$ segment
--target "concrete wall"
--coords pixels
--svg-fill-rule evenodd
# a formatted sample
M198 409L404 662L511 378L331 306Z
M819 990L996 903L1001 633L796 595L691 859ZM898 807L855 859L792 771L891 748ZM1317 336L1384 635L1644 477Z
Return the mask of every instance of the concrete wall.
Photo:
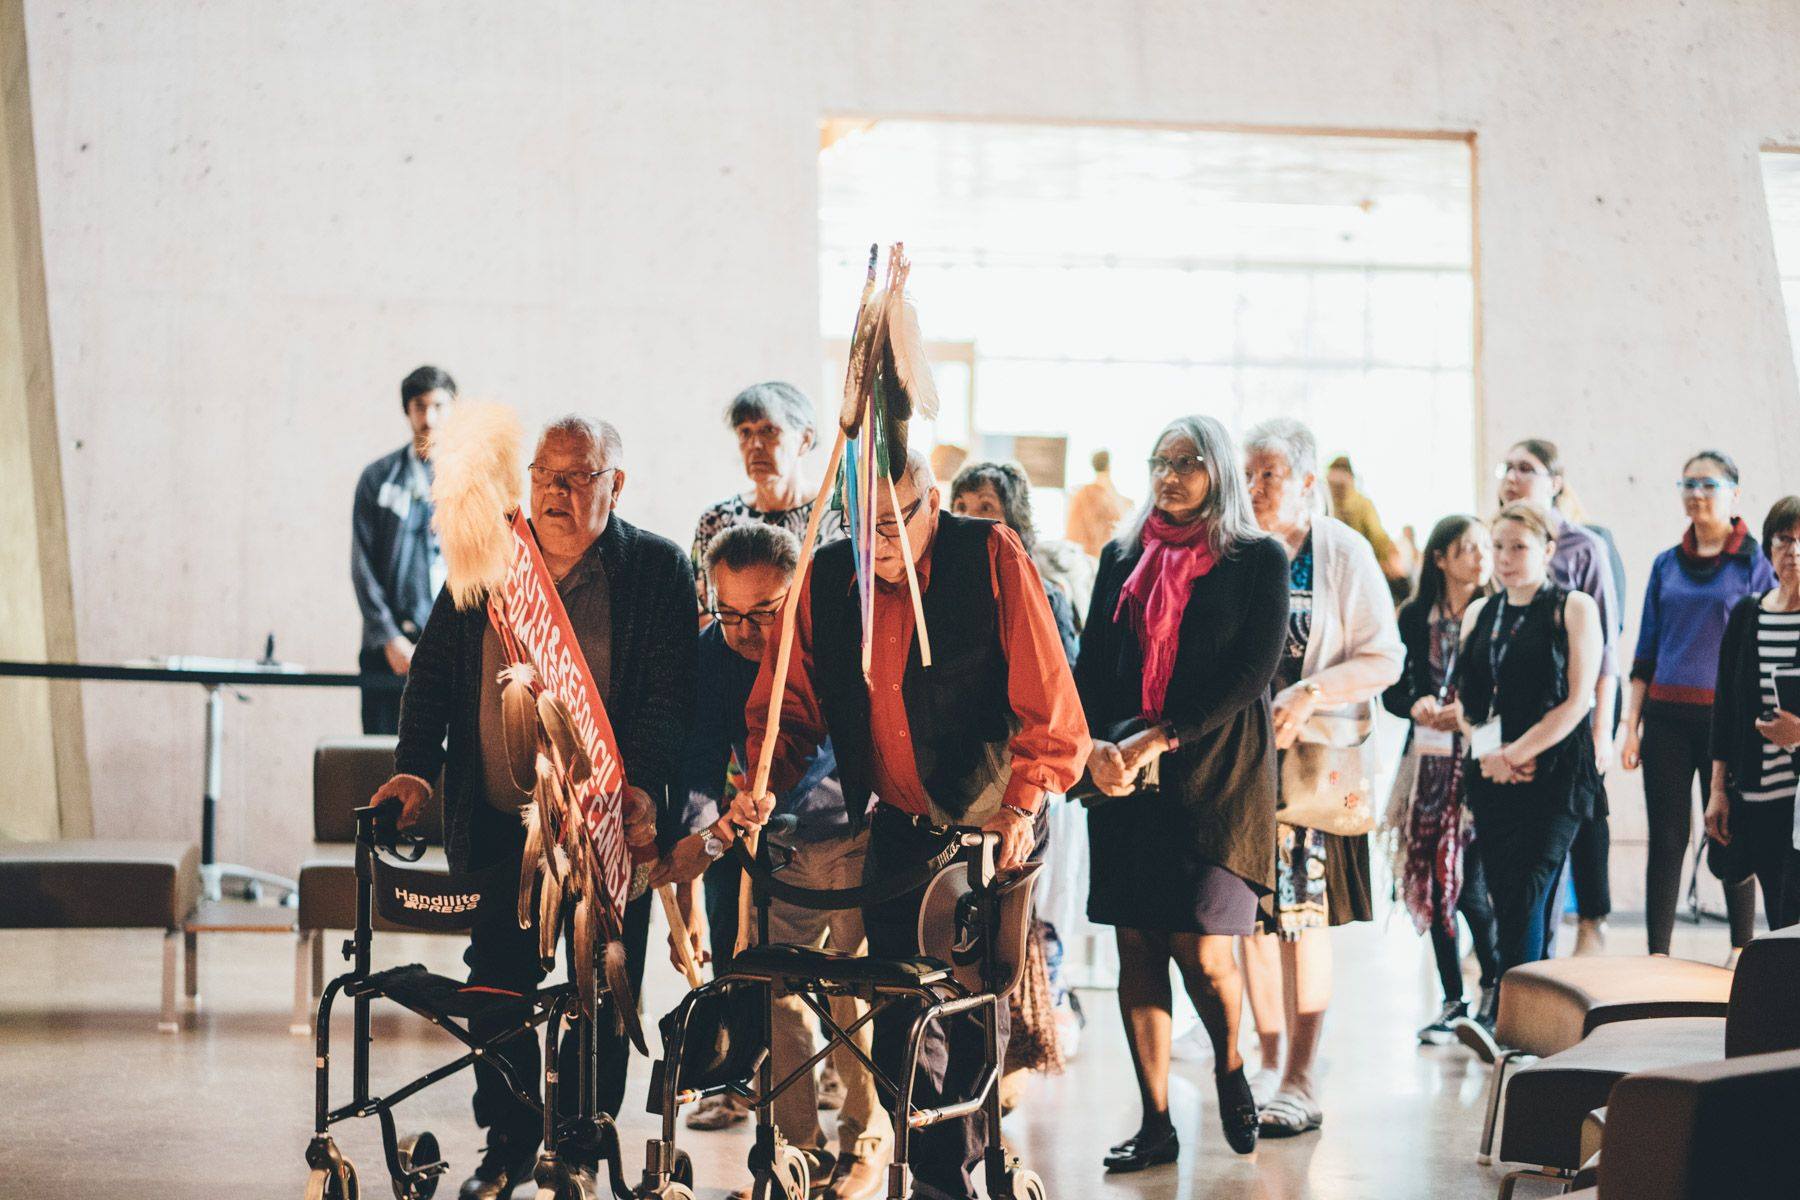
M416 362L442 361L475 393L512 400L534 418L577 406L610 415L623 427L633 472L622 511L677 538L736 469L715 413L734 387L761 377L817 378L816 159L818 118L839 112L1372 130L1468 130L1477 134L1486 457L1526 432L1562 440L1593 511L1615 526L1635 576L1680 527L1671 482L1689 448L1716 441L1741 455L1752 509L1788 489L1795 385L1755 157L1763 141L1800 142L1800 8L1786 3L1478 3L1471 0L1280 0L1258 3L732 3L46 3L26 5L62 444L82 656L102 661L149 653L253 654L272 628L284 656L327 668L350 663L358 628L345 573L349 493L360 465L402 438L395 383ZM85 689L97 826L105 834L175 835L198 820L200 696L95 684ZM305 836L308 752L317 735L355 726L352 696L265 692L229 713L223 853L270 866L291 865Z

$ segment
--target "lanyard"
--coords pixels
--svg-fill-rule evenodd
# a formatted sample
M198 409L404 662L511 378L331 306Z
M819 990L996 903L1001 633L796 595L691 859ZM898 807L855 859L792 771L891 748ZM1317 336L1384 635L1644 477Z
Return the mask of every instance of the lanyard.
M1437 698L1440 704L1447 702L1453 689L1454 674L1459 661L1461 638L1453 635L1448 640L1448 646L1444 654L1442 677L1438 690ZM1453 620L1446 617L1436 622L1437 628L1433 630L1433 637L1441 637L1439 630Z
M1501 602L1496 606L1488 648L1492 693L1496 706L1500 685L1500 672L1509 649L1511 638L1516 635L1529 611L1530 604L1519 607L1518 616L1511 621L1509 625L1504 624L1506 611L1510 604L1504 592L1495 597Z

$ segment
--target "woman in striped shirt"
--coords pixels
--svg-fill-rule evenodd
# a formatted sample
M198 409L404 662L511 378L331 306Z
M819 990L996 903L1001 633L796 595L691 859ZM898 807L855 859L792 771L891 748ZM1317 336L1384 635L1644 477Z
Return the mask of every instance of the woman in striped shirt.
M1763 525L1763 542L1774 565L1777 587L1745 598L1732 610L1723 639L1711 723L1712 772L1705 822L1708 836L1731 852L1720 858L1736 867L1732 874L1754 875L1760 883L1769 925L1777 929L1800 918L1782 892L1800 893L1800 879L1783 880L1794 845L1795 795L1800 773L1794 750L1800 743L1800 716L1782 707L1776 683L1779 674L1793 672L1800 681L1800 497L1788 496L1774 504Z

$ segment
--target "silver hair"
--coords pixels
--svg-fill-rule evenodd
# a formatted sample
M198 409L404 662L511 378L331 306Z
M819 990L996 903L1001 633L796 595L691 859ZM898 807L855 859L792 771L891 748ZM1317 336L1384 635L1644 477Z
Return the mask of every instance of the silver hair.
M1232 556L1243 543L1268 536L1257 526L1251 506L1241 463L1229 433L1221 422L1210 416L1195 414L1174 419L1158 434L1152 445L1152 453L1170 435L1182 435L1192 440L1209 478L1208 492L1201 508L1201 518L1209 523L1209 540L1216 556L1223 558ZM1121 528L1114 542L1126 553L1137 546L1154 506L1153 494Z
M909 449L906 456L906 468L905 475L912 480L917 495L922 498L928 496L936 485L935 474L928 458L925 454L915 449Z
M1258 453L1273 453L1284 457L1295 477L1314 476L1315 483L1308 498L1310 511L1324 513L1327 509L1325 489L1317 487L1318 463L1317 442L1312 432L1302 421L1289 417L1274 417L1261 422L1252 428L1246 439L1245 458Z
M600 453L603 467L619 467L623 465L623 442L618 430L612 423L602 419L595 419L572 413L558 418L546 424L541 431L538 443L540 448L545 440L555 437L584 441Z
M796 386L782 381L770 381L753 385L739 392L728 405L725 413L727 425L732 428L753 420L768 419L790 432L816 432L816 410L812 401Z

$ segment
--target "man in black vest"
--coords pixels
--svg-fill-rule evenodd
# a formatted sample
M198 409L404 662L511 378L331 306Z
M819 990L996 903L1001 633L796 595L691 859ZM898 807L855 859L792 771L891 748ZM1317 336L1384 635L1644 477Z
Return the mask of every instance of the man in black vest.
M999 866L1019 866L1042 844L1045 794L1066 791L1079 776L1090 747L1086 724L1041 580L1015 534L1003 525L942 513L930 466L916 453L908 455L894 489L878 488L871 669L864 679L860 608L850 541L821 547L795 613L796 633L771 786L776 795L792 785L811 751L828 737L834 746L847 806L863 812L876 795L865 876L876 880L917 862L942 844L942 826L975 825L1000 834ZM986 1150L979 1116L920 1129L911 1142L916 1197L926 1200L964 1200L975 1195L971 1174ZM913 1103L923 1109L966 1094L982 1060L979 1026L962 1018L926 1033ZM920 890L864 910L871 957L903 957L918 954ZM875 1059L891 1079L901 1078L912 1013L893 1005L875 1023ZM761 753L778 639L772 639L747 711L749 761ZM933 666L923 667L900 537L903 522L921 591ZM749 824L766 820L773 801L765 795L733 806ZM1000 1035L1003 1055L1007 1029L1002 1005Z

